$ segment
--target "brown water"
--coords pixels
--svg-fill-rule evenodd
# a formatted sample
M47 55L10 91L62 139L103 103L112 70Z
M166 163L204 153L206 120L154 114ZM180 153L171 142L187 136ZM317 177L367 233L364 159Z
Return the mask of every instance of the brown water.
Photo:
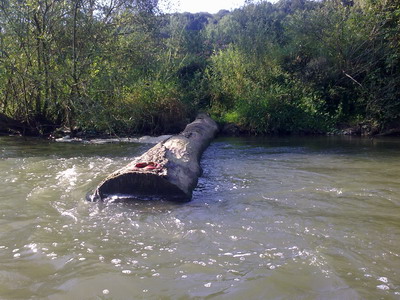
M186 204L159 203L104 204L86 202L85 195L109 173L128 163L130 158L143 152L152 145L129 144L93 145L51 143L44 141L2 137L0 144L0 299L400 299L400 139L370 139L327 137L246 139L242 138L218 139L205 152L202 162L204 172L191 202Z

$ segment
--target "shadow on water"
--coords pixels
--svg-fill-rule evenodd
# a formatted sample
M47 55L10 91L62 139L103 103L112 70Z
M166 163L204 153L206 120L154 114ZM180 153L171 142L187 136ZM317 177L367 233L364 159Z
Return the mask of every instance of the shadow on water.
M400 147L400 138L382 137L375 138L352 136L297 136L273 137L247 137L242 139L232 137L218 138L216 142L226 143L227 148L246 147L254 150L258 147L265 149L270 149L270 151L287 152L300 152L304 151L319 152L343 152L356 153L365 150L380 152L394 151L398 151Z

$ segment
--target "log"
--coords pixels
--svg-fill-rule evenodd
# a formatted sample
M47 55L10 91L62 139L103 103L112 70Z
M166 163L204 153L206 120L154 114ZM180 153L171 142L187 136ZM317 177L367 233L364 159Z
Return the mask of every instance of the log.
M193 189L197 186L198 178L201 174L200 159L202 154L218 131L218 126L207 114L199 114L194 122L187 125L183 132L173 136L164 141L159 143L142 155L133 159L133 161L123 168L118 170L110 175L99 185L95 191L88 199L92 201L113 201L146 200L166 200L184 202L191 200Z

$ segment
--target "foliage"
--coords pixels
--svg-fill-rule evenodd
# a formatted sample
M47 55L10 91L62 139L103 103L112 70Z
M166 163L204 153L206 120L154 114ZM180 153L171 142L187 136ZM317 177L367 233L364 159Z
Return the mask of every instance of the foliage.
M182 130L187 121L186 118L186 107L180 100L180 95L177 84L173 82L164 82L156 80L140 80L128 88L125 88L121 95L116 99L111 99L112 103L104 103L101 107L98 101L94 101L88 106L89 101L84 101L79 108L85 114L80 114L77 120L77 124L88 131L103 132L110 134L133 134L137 133L154 134L158 134L166 132L175 132Z
M207 13L161 14L156 0L127 1L71 0L5 0L0 2L0 112L23 122L43 133L49 132L60 126L118 134L176 132L200 110L210 111L219 121L236 123L246 130L255 134L274 133L316 133L329 131L336 126L367 121L378 124L381 130L400 124L400 9L396 1L372 0L338 1L282 0L274 4L263 1L246 1L246 5L231 12L225 10L213 15Z
M268 58L264 61L252 62L250 58L239 50L229 46L227 50L221 51L213 57L210 71L214 97L213 114L224 121L238 123L252 133L290 133L313 132L326 130L325 116L320 114L317 99L311 92L303 88L300 83L288 73L283 71L273 60Z
M274 5L264 2L249 5L226 16L218 23L209 27L209 37L214 40L217 50L211 59L210 70L210 79L213 83L213 112L224 120L224 113L230 121L235 115L236 121L254 132L322 132L330 130L332 126L364 120L373 120L381 125L381 129L397 122L400 114L399 105L399 58L398 35L394 31L399 29L399 8L389 2L351 2L327 1L318 3L303 1L281 1Z

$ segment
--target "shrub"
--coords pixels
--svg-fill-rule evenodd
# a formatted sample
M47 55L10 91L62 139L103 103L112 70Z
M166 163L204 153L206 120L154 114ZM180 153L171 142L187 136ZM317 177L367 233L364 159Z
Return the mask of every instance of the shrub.
M180 132L186 123L187 111L186 107L181 100L181 96L178 90L177 84L173 82L163 82L155 80L140 81L125 91L122 98L122 104L125 108L122 117L130 132L141 133L148 133L155 134Z
M107 98L107 101L82 101L86 105L78 110L81 112L77 118L79 126L87 130L94 130L100 132L105 132L111 134L150 134L173 133L178 132L182 130L187 121L187 110L181 99L177 86L174 82L164 82L157 80L142 80L137 82L129 88L124 88L120 95Z
M302 86L299 81L283 71L275 61L267 57L260 61L254 59L254 56L249 57L233 47L229 47L228 49L217 53L211 59L211 67L208 71L212 89L212 102L211 113L222 122L232 122L255 134L272 133L282 134L307 132L308 133L327 131L329 126L329 118L321 112L322 101L318 99L311 89Z

